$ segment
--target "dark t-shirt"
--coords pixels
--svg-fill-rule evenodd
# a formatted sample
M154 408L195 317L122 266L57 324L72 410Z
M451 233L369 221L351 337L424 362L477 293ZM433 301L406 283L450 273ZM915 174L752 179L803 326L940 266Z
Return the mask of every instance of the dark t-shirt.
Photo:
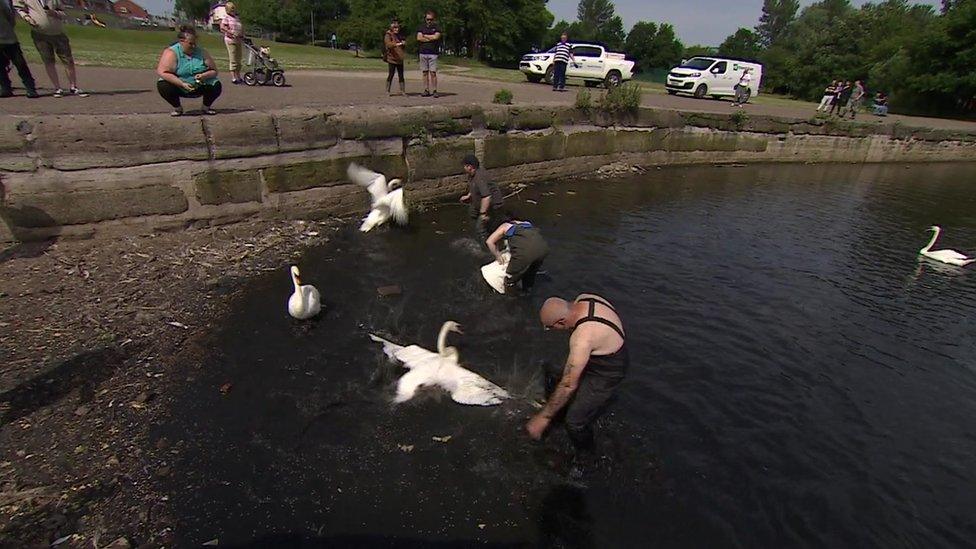
M477 217L480 213L480 204L483 197L487 196L491 196L490 208L495 209L501 207L503 200L500 188L493 182L484 169L479 169L469 179L470 207L471 217Z
M434 40L436 41L422 42L419 43L419 53L427 55L435 55L439 53L440 40ZM433 35L441 32L436 23L428 25L426 24L420 26L417 32L424 35Z
M843 103L848 101L851 97L853 89L852 86L847 86L840 92L838 96L839 100Z

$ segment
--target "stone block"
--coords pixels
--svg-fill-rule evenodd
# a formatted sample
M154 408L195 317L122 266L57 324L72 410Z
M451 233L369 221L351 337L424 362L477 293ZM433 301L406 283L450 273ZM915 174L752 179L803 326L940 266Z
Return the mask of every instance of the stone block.
M28 144L26 135L32 131L32 125L28 119L17 117L3 117L0 121L0 170L21 172L28 171L33 171L36 167L33 159L28 156Z
M659 109L647 107L640 107L637 112L636 118L631 124L636 127L669 128L679 128L685 126L685 121L681 113L673 110Z
M770 134L785 134L790 132L795 120L777 117L767 116L756 116L748 115L741 124L736 125L735 120L730 117L737 129Z
M340 129L333 119L334 113L312 110L288 110L273 114L278 130L278 147L281 152L287 152L329 148L336 144L341 133Z
M271 114L263 112L243 112L206 118L204 122L213 145L214 158L218 159L250 157L268 154L274 154L278 152L278 142L273 119Z
M148 215L180 214L188 209L188 202L182 191L175 187L161 184L128 189L76 191L72 192L40 193L9 198L6 207L0 207L0 214L7 223L17 227L31 228L81 224Z
M554 132L546 134L524 135L509 135L493 136L485 139L484 156L484 165L489 168L502 167L560 159L564 158L566 143L566 135L560 132Z
M406 155L411 174L411 180L417 180L435 178L463 174L462 160L466 154L475 154L475 141L464 137L451 140L442 140L408 147Z
M209 156L208 144L199 117L171 117L167 115L98 115L72 115L36 117L33 121L34 149L43 165L63 170L75 170L102 167L120 167L185 160L206 160Z
M563 110L551 107L531 106L527 107L496 107L485 110L485 128L498 131L523 130L533 130L546 129L555 126L557 119L557 111Z
M211 170L197 175L193 178L195 193L198 201L203 205L214 205L232 203L261 202L262 197L260 175L257 170L237 170L219 171Z
M292 164L272 166L264 169L264 176L269 192L274 193L292 192L320 187L330 187L349 183L346 173L348 166L351 162L356 162L390 178L405 178L407 174L406 165L401 155L387 155L385 156L361 156L337 158Z
M617 153L641 153L664 150L665 148L665 139L670 131L662 128L649 131L627 131L625 130L617 131L615 135L615 148Z
M616 146L615 132L608 130L596 130L598 131L578 132L568 134L566 140L566 148L565 157L570 158L605 155L613 154L616 150Z
M746 135L735 132L695 131L670 130L664 141L665 149L672 152L712 151L721 152L747 151L754 152L761 152L766 150L767 143L765 139Z

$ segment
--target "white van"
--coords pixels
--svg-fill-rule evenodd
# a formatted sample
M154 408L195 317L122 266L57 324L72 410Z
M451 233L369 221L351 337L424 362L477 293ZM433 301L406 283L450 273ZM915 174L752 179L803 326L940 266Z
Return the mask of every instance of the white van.
M719 57L694 57L671 69L668 74L665 88L669 94L685 93L694 95L697 99L707 96L718 98L724 96L735 96L735 87L746 68L751 69L751 78L748 97L759 95L759 88L762 75L762 64Z

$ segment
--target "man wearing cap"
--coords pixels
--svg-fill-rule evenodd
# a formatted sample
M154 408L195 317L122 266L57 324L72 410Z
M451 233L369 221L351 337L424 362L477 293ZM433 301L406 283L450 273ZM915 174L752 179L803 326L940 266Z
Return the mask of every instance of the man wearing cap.
M498 213L503 201L500 189L491 179L486 170L480 169L480 162L474 154L468 154L463 159L464 170L469 179L469 192L460 197L461 202L469 202L471 216L474 220L474 228L477 236L481 242L486 241L489 235L499 224Z

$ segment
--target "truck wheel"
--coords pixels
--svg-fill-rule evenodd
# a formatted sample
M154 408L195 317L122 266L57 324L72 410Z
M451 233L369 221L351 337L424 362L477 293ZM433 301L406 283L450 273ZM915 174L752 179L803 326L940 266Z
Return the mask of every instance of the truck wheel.
M698 99L702 99L706 95L708 90L707 85L701 83L695 90L694 97Z
M607 75L604 81L604 86L608 89L618 86L621 84L622 77L620 72L616 70L611 70Z
M554 68L551 64L547 69L545 73L544 80L547 84L552 84L554 79Z
M596 87L599 83L598 81L594 81L586 80L584 83L585 87L591 88Z
M526 74L526 77L529 82L534 83L540 83L543 77L542 75L530 74Z

